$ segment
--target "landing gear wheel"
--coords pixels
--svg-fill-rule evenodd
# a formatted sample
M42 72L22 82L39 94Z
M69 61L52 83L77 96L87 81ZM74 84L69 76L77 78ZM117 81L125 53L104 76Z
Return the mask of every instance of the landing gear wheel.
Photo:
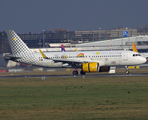
M127 69L126 74L129 74L129 71Z
M124 73L129 74L128 68L129 67L125 66L126 72Z
M80 74L83 75L87 74L81 70Z
M74 70L76 71L73 71L73 75L78 75L78 71Z

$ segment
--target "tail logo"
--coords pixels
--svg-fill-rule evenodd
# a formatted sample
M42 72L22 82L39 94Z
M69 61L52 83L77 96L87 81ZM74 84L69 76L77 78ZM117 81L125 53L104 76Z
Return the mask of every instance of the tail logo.
M61 51L64 52L65 50L64 46L63 45L62 43L61 46Z
M14 38L15 42L17 39L18 38Z

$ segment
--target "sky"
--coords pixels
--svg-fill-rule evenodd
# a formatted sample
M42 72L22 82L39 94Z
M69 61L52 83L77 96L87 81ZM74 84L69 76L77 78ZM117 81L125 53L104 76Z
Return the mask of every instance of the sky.
M13 30L20 34L32 32L30 33L40 33L44 30L57 29L67 29L70 31L87 31L98 30L99 28L102 30L107 30L115 28L120 26L132 28L138 28L143 27L148 24L148 0L0 0L0 31L11 30Z

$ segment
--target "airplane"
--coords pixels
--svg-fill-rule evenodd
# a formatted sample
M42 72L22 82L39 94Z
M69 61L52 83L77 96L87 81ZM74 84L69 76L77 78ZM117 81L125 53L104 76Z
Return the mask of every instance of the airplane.
M39 49L40 52L38 53L31 51L27 46L16 33L12 30L7 30L9 31L6 31L11 49L12 53L12 55L8 55L7 58L8 59L18 62L32 65L44 67L57 67L70 68L74 68L73 75L78 75L78 73L77 69L81 69L81 70L80 74L83 75L88 72L109 72L111 66L120 66L137 65L142 64L146 62L146 59L139 54L139 53L132 51L118 51L120 50L112 51L91 51L63 52L48 52L44 53L40 50ZM126 69L126 73L129 73L127 67Z
M140 53L141 56L145 57L147 61L145 62L148 62L148 53ZM134 42L132 43L133 49L133 51L137 52L138 53L139 53Z
M61 44L61 52L65 52L66 51L64 46L65 45ZM75 51L79 51L76 49L75 47Z
M65 52L66 51L63 44L61 44L61 52Z
M139 53L134 42L132 43L133 49L133 51L137 52L138 53Z

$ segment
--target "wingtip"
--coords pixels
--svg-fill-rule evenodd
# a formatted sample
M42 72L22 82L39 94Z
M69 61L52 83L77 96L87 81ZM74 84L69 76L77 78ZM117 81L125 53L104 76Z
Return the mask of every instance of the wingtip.
M45 54L39 49L40 53L41 53L42 57L46 59L47 58Z

